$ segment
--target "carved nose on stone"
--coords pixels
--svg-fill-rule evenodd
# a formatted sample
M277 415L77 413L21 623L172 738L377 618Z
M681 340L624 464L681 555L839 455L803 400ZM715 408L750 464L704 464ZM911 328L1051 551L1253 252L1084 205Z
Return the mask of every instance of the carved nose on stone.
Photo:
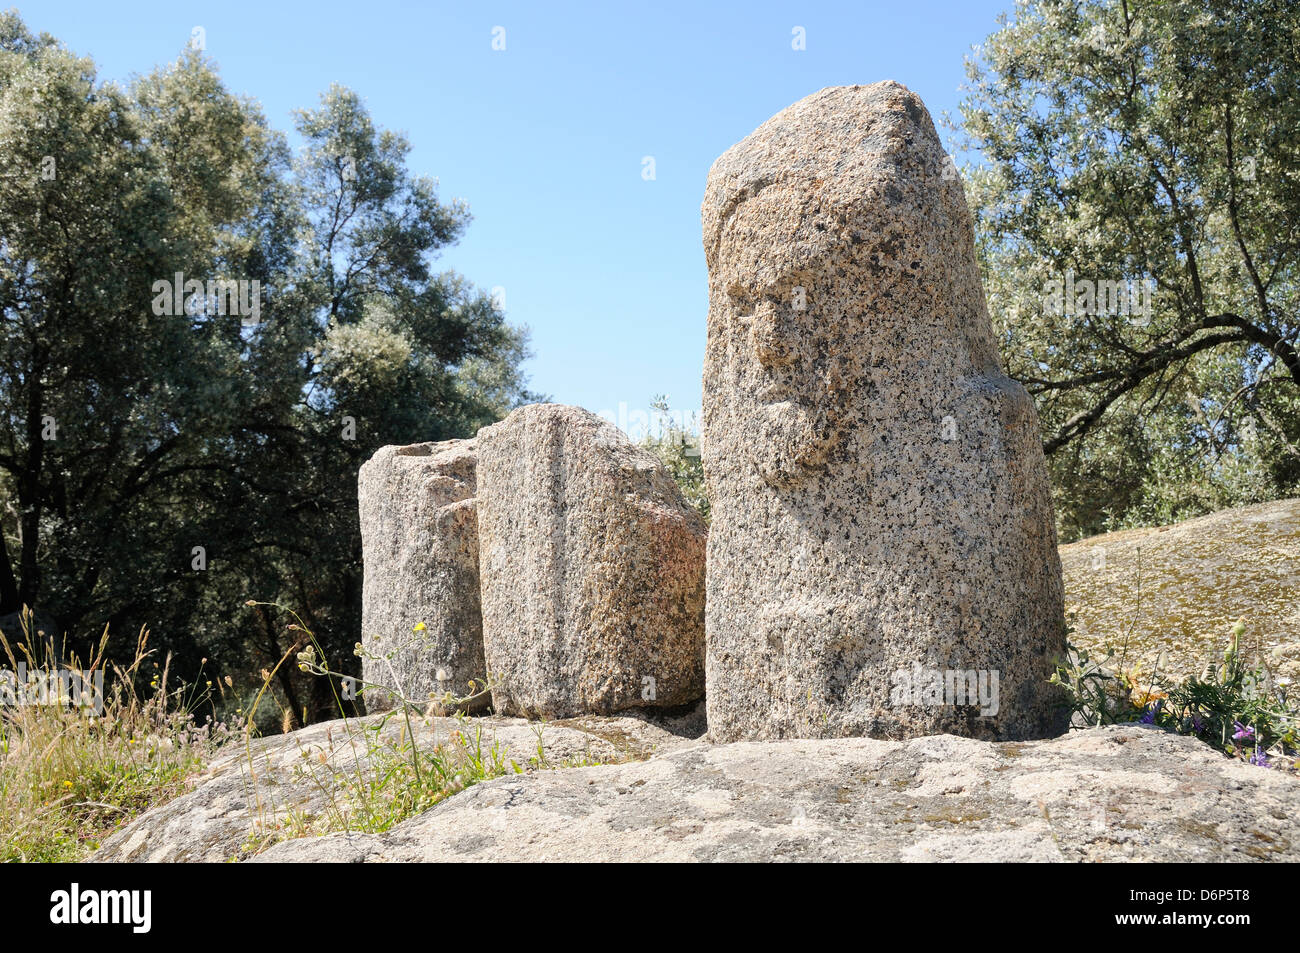
M763 301L757 308L750 322L750 333L755 355L764 366L779 366L791 363L795 355L794 329L789 315L770 301Z

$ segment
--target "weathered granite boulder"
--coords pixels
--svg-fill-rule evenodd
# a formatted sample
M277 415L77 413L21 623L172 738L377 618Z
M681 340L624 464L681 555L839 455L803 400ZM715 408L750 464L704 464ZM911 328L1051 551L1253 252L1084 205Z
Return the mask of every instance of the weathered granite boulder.
M636 447L614 425L580 408L538 403L514 410L504 421L478 431L478 506L484 647L495 712L552 718L641 707L671 707L693 702L702 695L705 527L697 513L685 502L670 475L653 455Z
M1034 405L1025 390L1001 371L974 254L972 222L965 199L921 100L899 84L826 88L779 113L718 159L709 176L702 215L710 298L705 364L702 450L713 515L708 547L707 696L710 735L718 740L856 735L897 738L943 733L1001 739L1041 738L1062 731L1067 719L1049 682L1053 658L1064 654L1062 588L1049 489Z
M363 679L383 688L367 688L364 699L370 712L393 708L395 690L414 703L449 691L458 697L468 696L470 679L485 680L479 589L479 556L475 496L475 441L452 440L382 448L359 470L358 491L364 567L362 625L363 643L371 657L363 659ZM469 709L486 707L489 699L485 693Z
M854 738L672 747L643 762L509 776L479 784L381 835L343 835L285 841L256 859L270 862L701 861L881 861L968 862L1027 861L1224 862L1300 860L1300 778L1227 758L1200 741L1134 725L1091 729L1044 742L996 743L945 735L900 742Z
M222 862L244 859L285 835L290 815L309 830L321 822L331 810L348 804L345 792L338 780L389 768L387 760L406 727L405 719L374 715L358 719L323 722L288 734L255 740L247 747L236 740L191 782L193 789L137 817L107 838L90 860L101 862ZM643 758L687 744L704 733L702 710L668 718L591 716L552 723L540 726L521 719L481 716L466 720L443 717L418 718L413 723L415 742L422 752L451 744L458 733L469 748L498 746L506 765L525 771L556 769L576 763L614 763Z
M64 632L56 619L42 611L21 610L0 616L0 632L11 645L22 643L31 647L39 663L46 664L56 660L63 661Z

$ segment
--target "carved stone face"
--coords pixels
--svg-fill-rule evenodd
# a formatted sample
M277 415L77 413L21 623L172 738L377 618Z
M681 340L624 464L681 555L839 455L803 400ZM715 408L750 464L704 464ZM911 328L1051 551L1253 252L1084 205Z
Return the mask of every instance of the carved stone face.
M946 155L921 100L897 83L824 89L784 110L721 155L710 170L700 213L710 299L703 379L702 459L714 516L708 539L706 625L707 711L710 737L719 741L782 737L916 737L946 732L1014 740L1047 736L1064 729L1060 692L1049 683L1053 657L1064 656L1062 593L1047 475L1029 396L1002 372L986 310L962 182L944 175ZM909 704L893 689L918 660L925 669L999 673L999 714L986 720L975 705Z
M727 276L724 285L715 289L715 307L724 308L728 358L736 386L733 392L740 418L746 422L745 452L764 480L773 486L794 486L822 467L843 440L848 399L844 369L847 354L860 343L848 340L846 323L842 319L842 302L836 301L816 261L802 260L798 269L777 263L784 257L779 250L757 262L753 243L723 240L719 247L718 275ZM765 215L761 202L748 202L737 208L732 235L753 236L747 220ZM762 247L786 248L796 237L771 235L773 216L766 214Z

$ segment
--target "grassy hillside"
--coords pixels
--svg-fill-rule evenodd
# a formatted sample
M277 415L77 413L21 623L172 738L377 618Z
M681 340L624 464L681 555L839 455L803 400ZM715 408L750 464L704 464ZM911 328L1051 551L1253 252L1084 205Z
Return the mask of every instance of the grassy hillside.
M1073 642L1091 650L1114 647L1119 655L1127 643L1129 661L1138 661L1148 672L1162 651L1167 653L1165 670L1176 677L1200 672L1209 661L1221 659L1232 625L1239 619L1246 621L1241 650L1254 662L1268 666L1277 677L1300 683L1300 500L1292 499L1226 510L1166 527L1129 530L1097 536L1061 547L1067 609L1074 625Z

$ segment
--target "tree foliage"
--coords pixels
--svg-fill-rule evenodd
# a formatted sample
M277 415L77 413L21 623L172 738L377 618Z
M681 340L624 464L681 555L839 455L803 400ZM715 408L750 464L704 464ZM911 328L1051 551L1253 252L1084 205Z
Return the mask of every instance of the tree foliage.
M968 64L970 83L962 108L964 131L984 160L968 177L990 307L1009 371L1028 388L1038 404L1065 537L1076 537L1124 524L1168 521L1218 507L1294 493L1300 481L1300 358L1297 354L1300 230L1300 7L1284 0L1032 0L1020 3ZM1152 289L1149 310L1121 308L1129 284ZM1073 285L1074 300L1066 300L1060 285Z
M407 169L408 141L374 126L357 94L334 86L296 120L304 145L295 155L253 101L230 94L212 63L193 50L124 88L96 81L94 65L7 13L0 17L0 488L0 615L27 604L53 617L76 643L108 624L129 631L146 624L191 672L205 656L227 673L271 669L294 645L277 620L241 606L247 598L292 604L342 662L360 636L360 544L356 502L356 470L380 445L465 436L531 398L519 368L527 353L527 332L510 325L488 296L455 273L432 270L437 251L460 238L470 219L464 203L440 201L435 182ZM258 323L200 300L180 313L158 313L156 283L185 279L257 282ZM284 664L277 672L279 695L296 718L314 719L332 705L328 690Z

